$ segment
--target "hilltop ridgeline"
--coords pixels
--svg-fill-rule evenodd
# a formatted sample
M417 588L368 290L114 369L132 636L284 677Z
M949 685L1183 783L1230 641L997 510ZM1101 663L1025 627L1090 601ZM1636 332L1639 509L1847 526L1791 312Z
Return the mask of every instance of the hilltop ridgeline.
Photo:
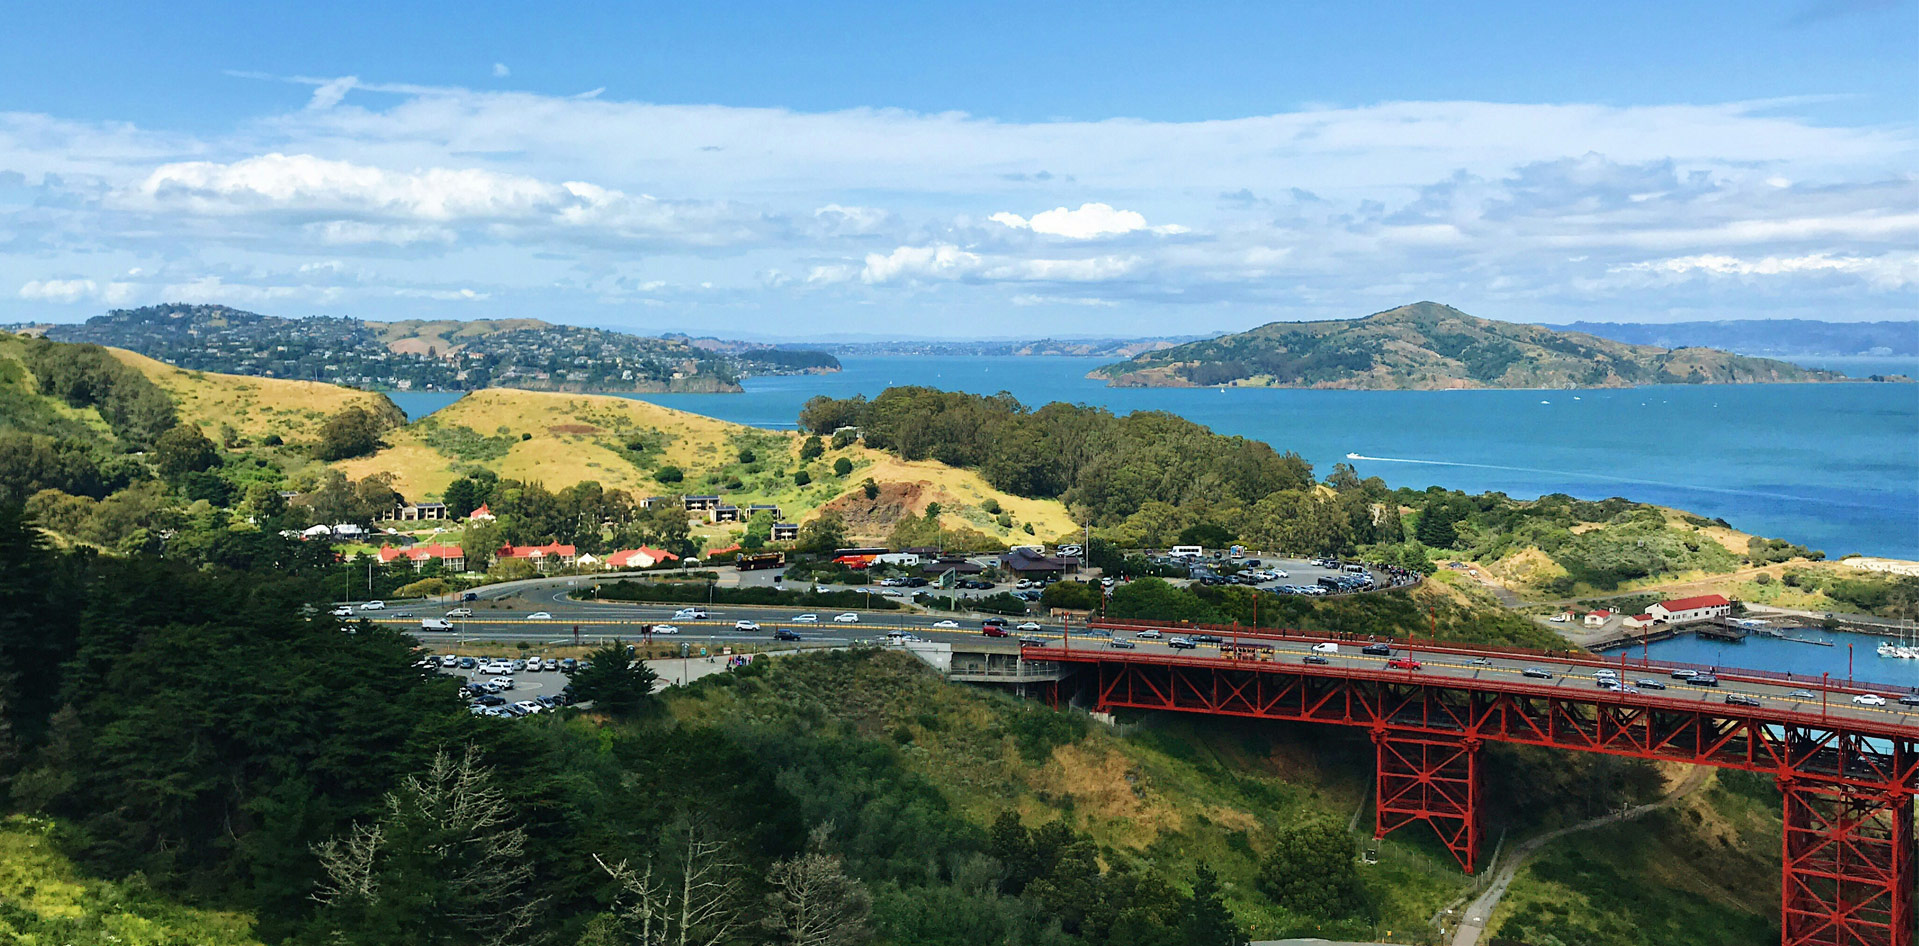
M79 325L48 326L44 334L57 341L85 342L130 350L183 368L250 376L307 380L385 389L477 390L489 387L576 392L737 392L743 375L838 371L839 361L830 354L672 336L656 338L603 329L553 324L534 319L372 322L353 318L316 316L296 319L268 316L217 305L171 304L108 312Z
M1273 322L1245 332L1185 344L1096 369L1088 376L1106 379L1112 386L1173 387L1221 385L1386 390L1432 390L1486 388L1620 387L1654 384L1821 382L1849 380L1837 373L1707 348L1668 349L1617 342L1582 333L1477 318L1440 303L1420 302L1356 319L1312 322Z

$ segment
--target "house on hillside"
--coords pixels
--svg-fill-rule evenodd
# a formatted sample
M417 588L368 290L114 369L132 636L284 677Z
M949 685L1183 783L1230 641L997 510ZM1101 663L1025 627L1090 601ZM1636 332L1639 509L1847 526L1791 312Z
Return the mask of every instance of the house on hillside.
M1603 628L1612 617L1612 612L1606 609L1598 609L1587 614L1584 619L1584 625L1589 628Z
M640 500L638 504L640 508L649 510L657 507L667 502L666 497L656 496L649 496Z
M484 503L467 515L467 520L474 520L493 521L497 518L490 510L489 506Z
M383 545L377 554L382 565L402 560L410 561L416 570L423 568L429 562L438 561L447 571L462 572L466 570L465 553L460 546L433 544L415 546L408 548L398 548Z
M1669 624L1689 623L1731 615L1731 601L1722 595L1713 594L1663 601L1648 607L1648 614Z
M751 504L743 511L743 518L749 520L755 515L762 512L769 513L775 521L782 519L782 511L779 506L772 504Z
M799 525L791 523L775 522L771 527L770 541L797 541L799 530Z
M399 505L382 513L381 520L398 521L440 521L449 518L446 506L442 503L409 503L402 501Z
M681 500L686 511L708 511L722 504L719 495L684 495Z
M740 507L723 503L712 507L708 511L709 520L713 523L736 523L741 521L742 517Z
M576 563L576 549L574 545L555 543L538 546L502 546L495 556L496 560L519 559L527 561L534 565L537 570L545 572L558 568L573 567Z

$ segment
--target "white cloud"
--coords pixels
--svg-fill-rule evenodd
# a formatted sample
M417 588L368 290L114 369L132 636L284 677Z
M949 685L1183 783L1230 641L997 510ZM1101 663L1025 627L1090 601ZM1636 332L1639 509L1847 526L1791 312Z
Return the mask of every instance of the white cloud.
M1827 274L1858 275L1878 289L1895 289L1919 284L1919 253L1897 253L1874 257L1833 256L1824 252L1794 257L1770 256L1750 259L1721 254L1705 254L1636 263L1614 268L1614 272L1636 272L1675 276L1698 274L1727 277L1770 277Z
M483 301L490 298L490 293L482 292L464 288L455 290L435 290L411 288L399 288L392 291L394 295L404 298L421 298L442 301Z
M49 280L31 280L22 285L18 291L18 296L23 299L42 302L73 303L95 296L99 290L98 283L89 279L53 279Z
M491 72L494 78L504 78L510 76L511 72L508 66L500 62L493 62Z
M1144 216L1136 211L1118 210L1106 203L1091 202L1082 204L1076 211L1063 206L1036 214L1029 219L1010 212L1001 212L991 215L988 219L1013 229L1025 229L1037 233L1079 240L1085 240L1146 230L1164 234L1187 233L1187 228L1176 225L1149 227Z
M357 77L347 76L327 81L317 86L312 94L307 106L309 110L323 111L337 106L358 83Z
M987 282L1098 282L1125 277L1140 267L1145 260L1137 256L1105 256L1065 259L984 256L950 244L936 244L925 246L901 246L886 254L868 254L859 278L869 285L904 282L949 281L969 280Z

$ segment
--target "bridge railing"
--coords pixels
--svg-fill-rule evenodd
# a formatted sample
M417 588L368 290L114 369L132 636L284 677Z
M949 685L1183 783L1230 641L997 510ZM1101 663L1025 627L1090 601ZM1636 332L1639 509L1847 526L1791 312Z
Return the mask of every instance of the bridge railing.
M1469 677L1404 670L1377 669L1151 654L1090 648L1033 647L1026 650L1033 659L1079 663L1110 662L1214 670L1237 669L1320 677L1366 680L1561 699L1584 703L1635 706L1704 713L1730 718L1767 720L1804 725L1843 726L1849 730L1879 736L1909 739L1919 736L1919 727L1817 711L1786 709L1773 705L1742 707L1714 701L1709 694L1698 697L1672 695L1655 691L1629 694L1617 690L1577 688L1518 680Z
M1632 656L1627 651L1610 658L1569 646L1567 650L1551 650L1510 645L1426 638L1367 635L1348 632L1312 631L1289 628L1252 628L1240 625L1223 625L1129 619L1102 619L1086 622L1085 627L1113 630L1155 629L1183 634L1206 633L1244 640L1274 640L1295 642L1386 643L1432 653L1531 659L1590 667L1635 667L1649 671L1692 670L1711 673L1727 679L1778 685L1813 688L1821 686L1834 693L1876 692L1883 693L1919 692L1919 687L1826 675L1819 675L1659 660Z

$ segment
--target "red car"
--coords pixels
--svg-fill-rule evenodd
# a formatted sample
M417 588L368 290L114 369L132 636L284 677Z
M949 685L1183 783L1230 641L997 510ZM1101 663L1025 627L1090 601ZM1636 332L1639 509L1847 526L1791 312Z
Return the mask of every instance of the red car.
M1005 638L1009 636L1009 632L1003 626L989 625L985 625L982 630L984 636L996 638Z
M1421 669L1422 666L1420 662L1408 657L1398 657L1390 659L1387 664L1388 669L1399 669L1416 671Z

